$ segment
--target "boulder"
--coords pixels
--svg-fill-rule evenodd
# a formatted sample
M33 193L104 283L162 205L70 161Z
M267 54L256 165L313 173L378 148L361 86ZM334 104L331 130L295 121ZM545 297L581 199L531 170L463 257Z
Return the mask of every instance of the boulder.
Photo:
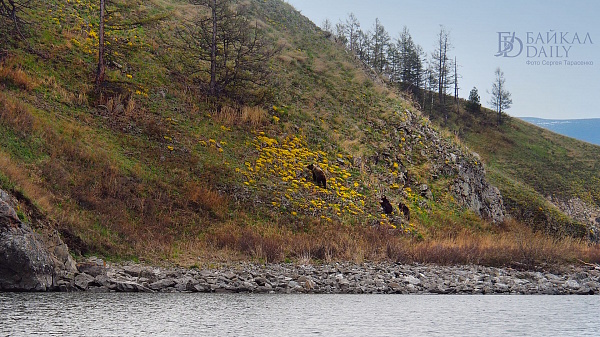
M6 222L0 224L0 290L7 291L43 291L52 290L55 273L55 263L49 251L45 248L41 239L30 227L20 222L17 226L6 226Z
M162 279L149 285L148 287L153 290L159 291L176 285L176 281L172 279L168 278L170 279Z
M44 291L57 289L64 290L73 289L73 281L74 275L77 271L74 261L70 255L67 247L55 231L38 234L28 225L22 222L18 217L14 207L10 204L11 200L9 194L0 190L0 291Z
M6 226L10 226L14 227L21 223L21 222L14 208L9 205L4 199L0 199L0 225Z
M87 290L90 284L94 282L95 281L94 277L85 273L82 273L77 275L74 279L74 285L80 289L83 290Z
M105 275L106 273L106 267L102 264L100 264L92 262L84 262L78 264L77 267L80 272L88 274L94 277L96 277L100 275Z

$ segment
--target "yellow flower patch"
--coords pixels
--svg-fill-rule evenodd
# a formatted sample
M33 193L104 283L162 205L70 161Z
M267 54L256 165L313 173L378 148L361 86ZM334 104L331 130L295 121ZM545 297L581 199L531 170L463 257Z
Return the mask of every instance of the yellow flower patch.
M361 185L359 181L353 180L351 173L335 164L336 160L329 162L326 152L309 150L304 139L298 136L291 136L279 141L259 132L251 144L257 154L256 160L252 162L247 161L240 172L245 178L245 184L257 190L268 190L272 198L272 206L292 212L314 215L322 215L325 220L331 221L332 217L340 218L346 215L364 214L364 196L356 190ZM317 186L312 180L311 172L306 168L309 163L315 163L327 173L327 189Z

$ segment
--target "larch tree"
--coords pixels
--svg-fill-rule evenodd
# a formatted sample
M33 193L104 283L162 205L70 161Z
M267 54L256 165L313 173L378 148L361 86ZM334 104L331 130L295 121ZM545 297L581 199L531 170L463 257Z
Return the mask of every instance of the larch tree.
M360 29L360 24L354 13L349 13L345 24L348 43L348 49L355 54L358 46L358 37Z
M492 85L491 99L490 99L489 103L492 107L497 113L497 125L502 124L502 116L505 110L509 109L512 104L511 94L506 88L505 82L504 73L499 67L495 71L495 79Z
M450 79L449 75L451 67L451 60L448 55L449 51L452 47L448 31L446 30L444 26L440 26L440 31L438 35L437 45L435 50L432 55L436 73L438 90L438 101L441 111L441 113L444 117L446 122L448 118L445 99L450 84Z
M372 38L372 62L371 66L379 73L383 73L384 70L387 64L387 51L390 41L390 37L385 28L381 23L377 17L374 27L374 32Z
M191 77L215 104L221 98L226 97L240 104L244 104L250 100L260 101L266 90L270 73L269 66L269 61L280 49L265 37L257 22L252 21L247 17L248 9L244 3L236 4L231 0L191 0L192 4L199 6L200 14L186 24L178 26L175 30L175 38L171 41L167 41L173 48L177 49L178 67L182 67L186 77Z
M372 35L370 31L365 32L359 29L358 35L358 39L357 43L358 43L356 52L359 59L367 64L371 64L371 49Z
M401 81L407 89L413 92L413 94L417 95L422 83L423 71L423 67L421 57L423 53L421 47L415 44L407 27L405 25L397 43L400 55L400 62L401 66L400 71L400 77Z

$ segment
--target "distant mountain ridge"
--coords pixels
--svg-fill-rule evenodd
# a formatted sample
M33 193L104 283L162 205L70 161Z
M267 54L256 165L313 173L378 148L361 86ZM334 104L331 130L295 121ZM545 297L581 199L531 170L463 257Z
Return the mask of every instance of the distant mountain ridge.
M518 117L527 122L554 132L560 134L573 138L591 143L596 145L600 145L600 118L590 119L574 119L566 120L546 119L531 117Z

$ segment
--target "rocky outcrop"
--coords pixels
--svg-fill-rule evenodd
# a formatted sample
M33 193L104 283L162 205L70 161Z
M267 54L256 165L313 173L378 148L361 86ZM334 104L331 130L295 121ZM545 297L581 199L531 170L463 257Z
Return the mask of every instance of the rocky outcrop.
M391 121L393 129L392 133L388 135L392 144L400 144L398 149L382 149L370 162L376 165L382 161L391 167L396 162L400 162L400 174L387 180L387 184L397 184L401 186L412 186L423 197L430 200L433 196L431 191L424 181L413 181L408 167L421 164L425 162L430 166L430 182L441 177L450 177L454 180L449 187L451 193L459 204L471 210L476 214L495 223L503 223L505 216L505 210L502 197L499 189L493 186L487 181L485 168L479 156L449 139L445 139L427 120L418 114L407 110L397 112L398 122Z
M489 184L486 179L485 169L477 156L470 160L462 157L456 169L457 173L457 177L451 189L455 197L460 204L464 205L481 217L489 219L494 223L500 223L504 221L505 213L502 197L498 188Z
M44 291L56 289L68 290L72 288L72 278L77 270L74 261L69 254L67 246L63 242L54 231L49 235L41 235L35 232L31 227L20 220L13 206L17 203L5 192L0 189L0 291Z
M96 292L202 292L299 293L438 294L600 294L600 267L574 267L562 272L520 271L514 269L472 266L405 265L393 263L337 263L313 265L273 264L263 265L247 263L242 263L208 269L160 268L133 264L121 265L108 265L97 259L91 264L102 268L103 272L93 276L83 272L76 277L75 283L80 290Z
M572 198L567 201L564 201L559 198L553 198L549 195L548 200L562 212L573 219L582 223L588 228L588 237L592 242L596 242L600 241L600 207L594 205L586 202L579 198Z

